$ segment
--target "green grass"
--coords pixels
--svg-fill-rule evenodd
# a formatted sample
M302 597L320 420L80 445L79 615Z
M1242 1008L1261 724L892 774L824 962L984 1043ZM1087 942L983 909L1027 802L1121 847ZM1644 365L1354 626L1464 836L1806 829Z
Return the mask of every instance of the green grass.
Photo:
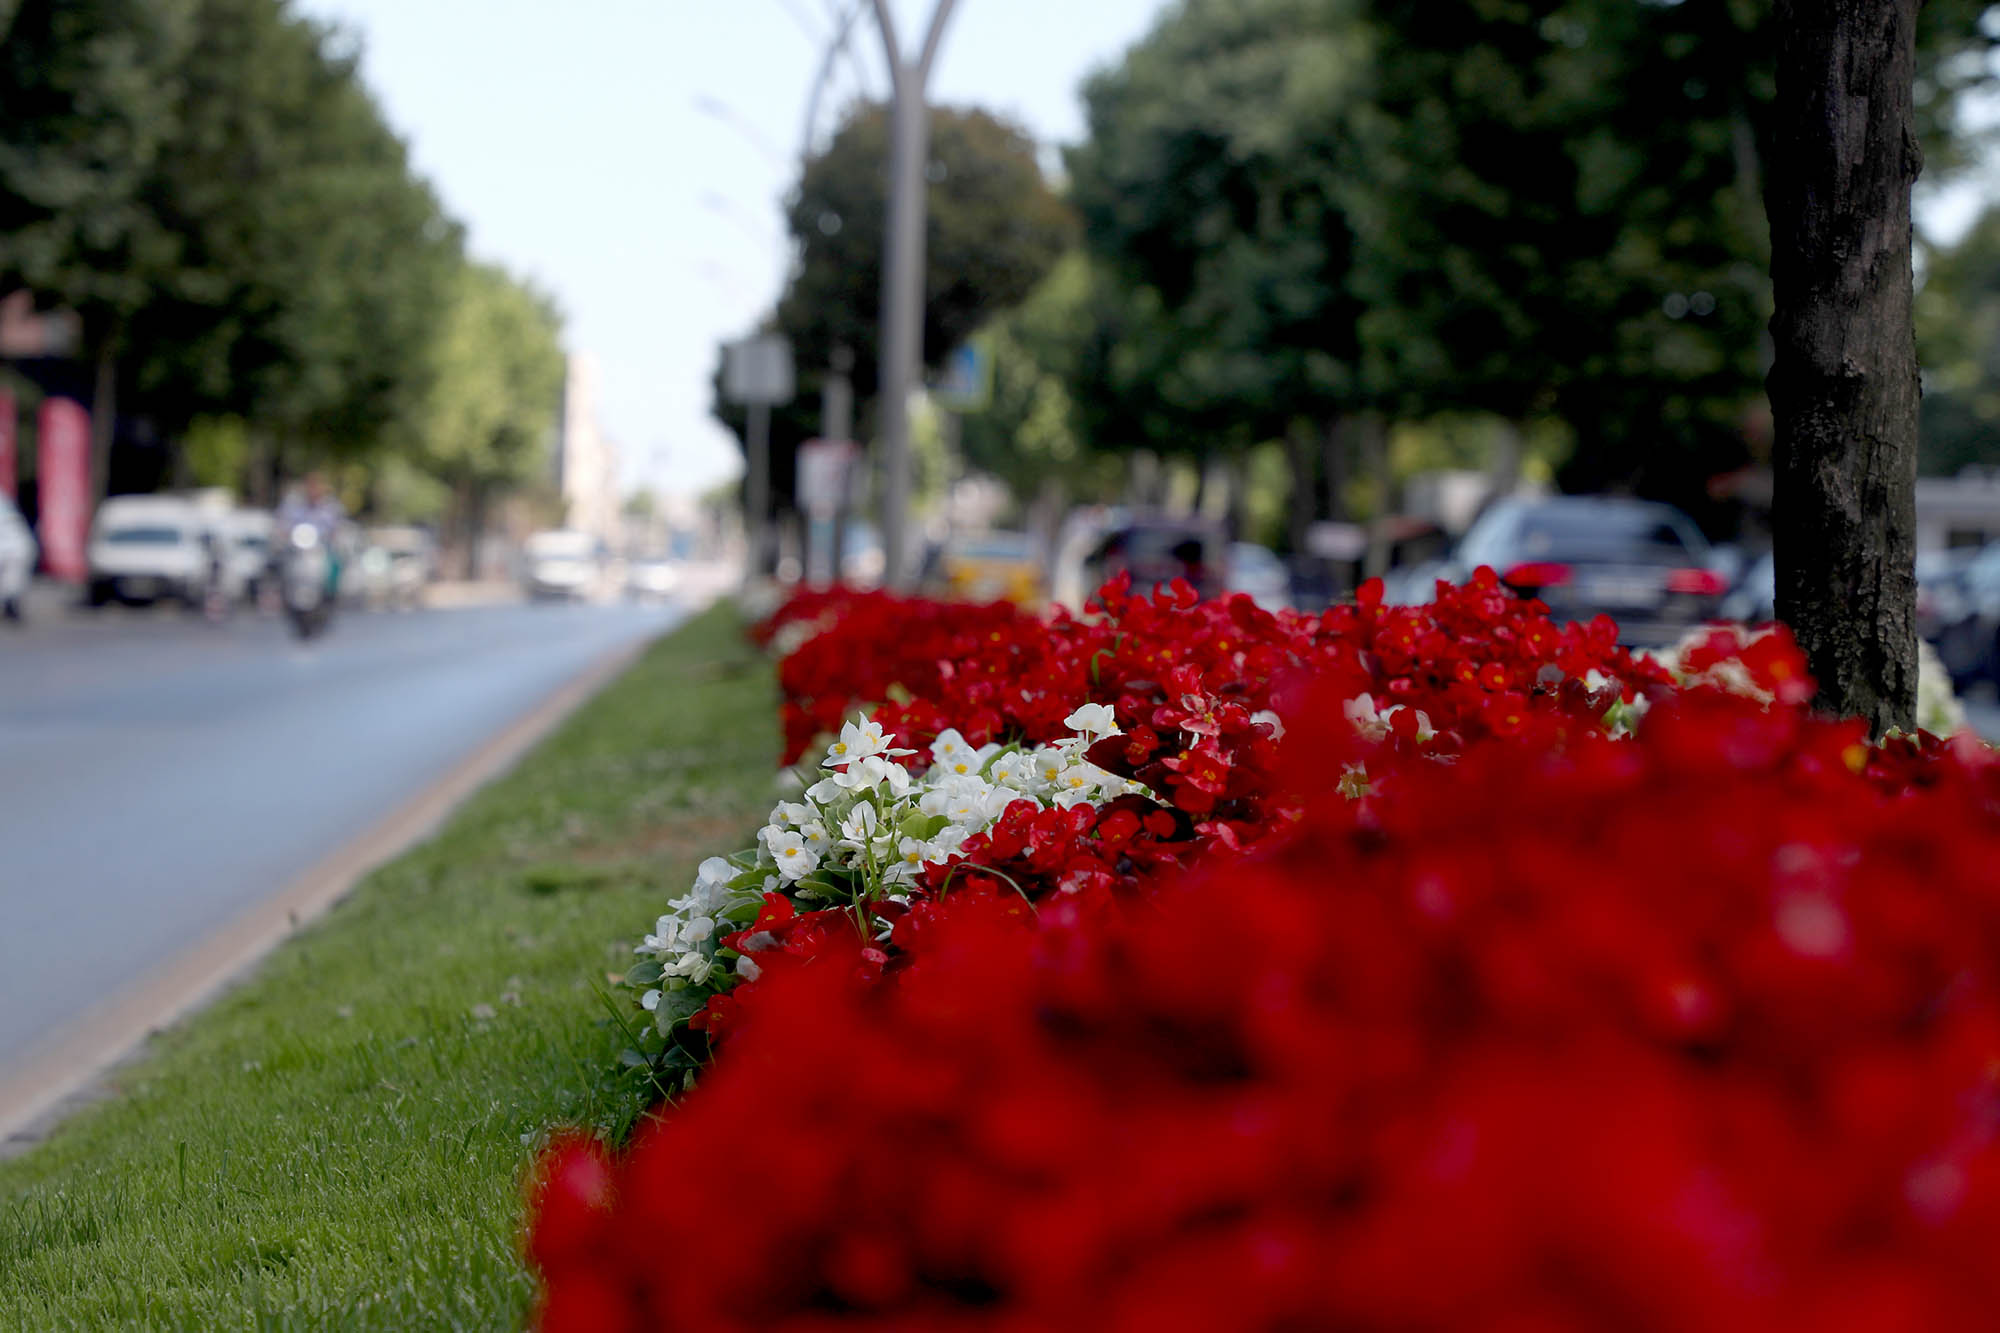
M624 1040L607 1022L598 989L703 856L736 847L769 807L776 742L771 674L742 641L734 613L717 608L666 638L513 771L475 797L434 840L379 871L320 922L278 949L249 979L118 1074L119 1096L78 1115L28 1155L0 1165L0 1329L493 1329L519 1326L533 1290L516 1252L521 1179L537 1138L555 1123L626 1127L641 1106L636 1088L613 1072Z

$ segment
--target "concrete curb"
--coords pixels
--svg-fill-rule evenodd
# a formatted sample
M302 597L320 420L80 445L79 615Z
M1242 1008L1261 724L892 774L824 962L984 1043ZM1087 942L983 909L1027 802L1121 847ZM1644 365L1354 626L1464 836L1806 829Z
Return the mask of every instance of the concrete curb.
M16 1156L38 1143L64 1116L107 1094L100 1081L108 1071L137 1052L145 1040L216 997L277 945L342 899L367 873L404 852L435 831L460 803L510 767L568 716L631 665L654 640L643 640L601 658L479 747L418 796L202 941L101 1001L77 1019L43 1036L0 1081L0 1159Z

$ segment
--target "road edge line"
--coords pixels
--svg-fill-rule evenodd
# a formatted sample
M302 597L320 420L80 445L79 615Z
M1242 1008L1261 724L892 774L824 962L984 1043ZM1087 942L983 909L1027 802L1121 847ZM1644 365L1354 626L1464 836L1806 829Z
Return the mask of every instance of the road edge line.
M135 1054L148 1039L197 1011L244 977L271 951L330 909L371 872L430 837L471 795L518 763L531 748L637 661L652 644L701 613L697 604L669 628L603 655L481 744L423 791L200 941L30 1046L19 1071L0 1078L0 1161L17 1156L39 1143L63 1118L99 1097L102 1077Z

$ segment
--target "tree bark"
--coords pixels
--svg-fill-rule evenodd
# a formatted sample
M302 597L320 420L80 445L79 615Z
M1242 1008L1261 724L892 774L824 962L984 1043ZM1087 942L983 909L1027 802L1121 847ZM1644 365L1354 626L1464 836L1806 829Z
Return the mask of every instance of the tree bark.
M1323 492L1321 515L1329 521L1340 522L1347 520L1346 489L1351 470L1352 439L1355 424L1349 416L1336 416L1325 427L1321 441L1322 466L1321 477Z
M1314 464L1314 431L1308 423L1296 423L1285 434L1285 447L1292 476L1287 508L1287 539L1293 556L1303 555L1306 551L1308 530L1314 520L1316 508L1316 470Z
M1920 0L1778 0L1777 93L1765 192L1772 237L1774 363L1768 381L1775 426L1774 546L1778 616L1796 633L1819 688L1818 707L1834 715L1865 717L1875 732L1912 725L1916 688L1914 497L1919 380L1912 321L1911 189L1923 162L1911 123L1915 24Z
M90 497L93 507L104 499L108 487L110 455L115 437L118 344L120 334L112 328L98 340L95 362L91 409Z

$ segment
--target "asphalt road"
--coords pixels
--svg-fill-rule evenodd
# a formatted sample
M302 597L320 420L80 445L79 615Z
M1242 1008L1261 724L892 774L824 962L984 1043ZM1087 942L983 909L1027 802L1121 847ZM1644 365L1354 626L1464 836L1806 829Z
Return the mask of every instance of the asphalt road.
M48 621L0 637L0 1071L115 988L199 941L408 802L484 742L606 654L670 627L683 613L673 607L519 606L348 615L324 638L301 646L278 620L247 616L217 626L177 614L118 612Z

